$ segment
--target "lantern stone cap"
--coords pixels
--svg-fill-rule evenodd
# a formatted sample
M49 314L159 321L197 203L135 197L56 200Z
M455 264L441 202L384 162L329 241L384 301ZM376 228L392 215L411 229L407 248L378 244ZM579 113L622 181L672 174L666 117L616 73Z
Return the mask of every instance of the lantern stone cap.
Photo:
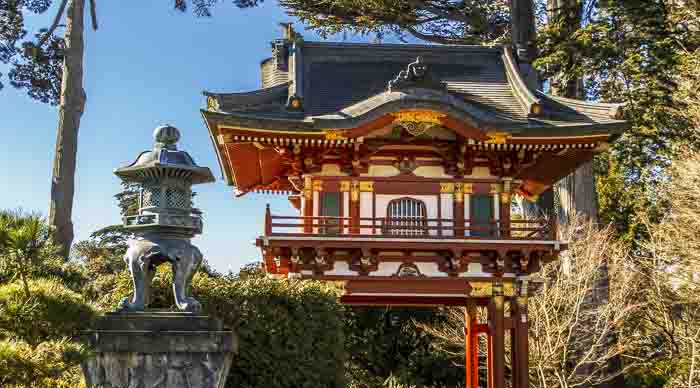
M142 152L133 163L116 169L113 173L125 181L139 182L149 179L165 178L169 177L188 181L192 184L210 183L216 181L209 168L197 165L193 158L185 151L177 150L177 144L181 137L180 131L173 126L165 124L156 128L153 134L155 144L152 150Z

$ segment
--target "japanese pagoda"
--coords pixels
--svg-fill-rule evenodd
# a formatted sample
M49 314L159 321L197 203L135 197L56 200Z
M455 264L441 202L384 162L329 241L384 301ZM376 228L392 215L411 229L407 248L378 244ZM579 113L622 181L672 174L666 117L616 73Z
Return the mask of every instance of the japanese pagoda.
M527 300L533 273L567 247L566 242L558 241L555 218L524 219L511 216L511 202L516 194L532 200L605 147L627 127L618 105L592 103L549 96L536 90L531 78L523 75L528 68L526 50L507 47L336 43L303 41L290 27L283 38L272 42L272 57L261 62L262 89L241 93L205 93L208 105L202 112L226 181L240 196L254 191L286 195L300 214L280 215L265 209L265 227L257 241L267 273L280 277L344 282L343 303L359 305L466 305L467 387L477 388L480 378L477 365L479 335L488 338L488 387L503 388L508 375L516 388L528 388ZM512 338L512 354L505 355L505 336ZM506 374L505 357L512 357L512 370ZM476 310L488 310L487 319L479 319Z

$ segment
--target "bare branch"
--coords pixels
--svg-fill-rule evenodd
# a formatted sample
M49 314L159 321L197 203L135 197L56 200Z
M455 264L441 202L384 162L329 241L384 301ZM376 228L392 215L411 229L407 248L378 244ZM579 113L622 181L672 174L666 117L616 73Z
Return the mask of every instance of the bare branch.
M90 0L90 10L92 25L93 30L96 31L98 28L97 16L96 11L96 0Z
M51 25L44 36L38 41L37 47L42 47L49 39L53 34L56 29L59 25L65 11L66 6L69 0L62 0L58 10Z

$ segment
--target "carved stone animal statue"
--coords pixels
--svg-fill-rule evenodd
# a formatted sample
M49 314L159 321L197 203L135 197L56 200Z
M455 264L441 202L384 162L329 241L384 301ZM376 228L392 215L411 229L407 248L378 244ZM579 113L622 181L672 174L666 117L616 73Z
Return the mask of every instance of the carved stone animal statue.
M187 289L195 272L201 263L203 256L199 249L188 241L180 238L166 238L151 235L147 235L140 239L130 241L129 247L124 257L131 273L134 287L134 293L132 299L124 298L119 305L119 311L143 311L149 304L151 283L157 266L167 262L172 265L173 273L173 290L176 307L181 311L198 312L202 309L200 303L195 299L187 295Z

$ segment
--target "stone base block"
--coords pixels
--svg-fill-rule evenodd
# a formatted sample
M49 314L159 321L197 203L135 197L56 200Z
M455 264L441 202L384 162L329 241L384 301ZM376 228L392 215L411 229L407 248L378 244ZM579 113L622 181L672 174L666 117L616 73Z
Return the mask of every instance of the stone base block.
M224 387L233 356L237 351L237 339L234 333L225 329L220 321L204 316L190 313L168 312L141 312L139 313L114 313L108 314L97 322L94 330L84 333L88 340L94 347L96 355L84 363L83 367L88 388L220 388Z

